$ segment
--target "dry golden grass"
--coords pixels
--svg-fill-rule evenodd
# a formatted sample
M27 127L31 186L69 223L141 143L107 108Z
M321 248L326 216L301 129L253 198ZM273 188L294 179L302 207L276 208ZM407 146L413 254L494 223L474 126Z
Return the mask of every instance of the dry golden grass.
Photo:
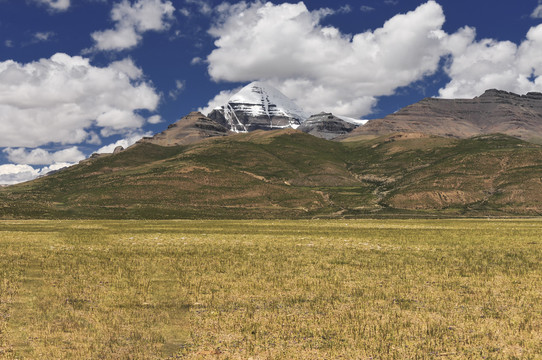
M535 220L336 220L332 221L8 221L0 223L0 358L5 359L463 359L542 359L542 221Z

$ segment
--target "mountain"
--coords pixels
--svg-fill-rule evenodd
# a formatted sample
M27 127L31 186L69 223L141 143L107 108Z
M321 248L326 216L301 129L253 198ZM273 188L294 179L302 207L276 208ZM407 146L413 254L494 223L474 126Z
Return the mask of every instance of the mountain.
M298 130L291 128L295 118L285 115L292 105L256 83L250 90L251 96L260 96L260 105L242 92L234 104L246 109L244 127L253 130L246 133L200 113L190 113L161 133L112 154L97 155L76 165L26 183L0 188L0 218L253 218L378 217L396 216L421 217L494 216L542 216L542 147L532 141L542 139L540 130L542 94L532 93L522 96L491 89L481 96L470 100L425 99L383 119L376 120L352 130L356 126L325 112L299 122ZM272 122L283 117L285 129L271 130ZM259 120L268 122L264 130L255 130ZM498 131L511 134L484 134Z
M134 219L159 218L281 218L413 216L417 217L542 215L542 146L504 135L487 135L464 139L409 133L397 134L362 140L350 138L342 142L324 140L293 129L282 129L214 137L186 145L163 146L148 142L138 143L123 151L87 161L33 181L0 189L0 218L125 218Z
M228 130L222 125L210 119L199 112L191 112L191 113L172 124L164 131L151 137L146 137L139 141L141 143L149 143L164 146L171 146L193 144L209 137L224 136L228 135Z
M262 82L252 82L230 98L227 103L220 107L213 110L208 116L211 119L224 126L229 130L233 132L247 132L261 129L266 130L291 127L296 128L309 117L300 107L274 87Z
M508 135L529 141L540 142L542 138L542 93L530 93L522 95L496 90L487 90L484 94L473 99L447 99L427 98L415 103L381 119L371 120L351 133L350 136L369 135L381 135L400 132L422 133L446 137L465 138L486 134L499 133Z
M322 112L322 113L312 116L304 122L301 125L298 129L303 132L328 140L331 140L349 133L359 126L358 125L348 122L329 113Z

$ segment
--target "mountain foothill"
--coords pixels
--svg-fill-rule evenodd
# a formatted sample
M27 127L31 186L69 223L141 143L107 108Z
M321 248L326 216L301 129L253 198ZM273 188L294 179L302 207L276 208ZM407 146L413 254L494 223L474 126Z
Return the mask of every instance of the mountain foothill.
M116 149L113 154L96 154L78 164L29 182L0 188L0 218L313 218L539 216L542 211L542 93L529 93L522 95L492 89L473 99L451 99L427 98L380 119L364 122L326 112L310 115L279 91L265 83L256 82L246 86L225 104L216 108L207 115L194 111L156 135L144 138L126 149Z

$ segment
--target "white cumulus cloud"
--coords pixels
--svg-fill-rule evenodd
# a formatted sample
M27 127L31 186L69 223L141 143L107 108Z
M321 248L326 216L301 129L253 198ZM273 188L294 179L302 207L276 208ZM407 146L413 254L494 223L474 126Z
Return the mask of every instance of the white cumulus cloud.
M70 6L70 0L37 0L38 2L46 5L50 7L51 10L58 11L63 11L67 10Z
M23 182L32 180L40 176L45 175L50 172L64 168L75 164L71 163L57 163L52 165L40 168L35 168L29 165L22 165L8 164L0 165L0 185L11 185Z
M180 94L185 88L185 81L181 80L176 80L175 83L175 89L171 90L170 89L169 96L173 99L177 99Z
M232 96L242 89L241 87L230 90L223 90L212 99L208 103L205 107L201 107L197 109L203 114L208 115L213 110L227 103Z
M23 165L5 164L0 166L0 185L10 185L22 182L31 180L39 176L39 171L28 165Z
M7 148L3 150L8 160L15 164L8 164L0 165L0 185L9 185L34 179L39 176L44 175L51 171L56 170L73 165L82 160L85 159L85 155L76 147L72 147L54 152L50 152L40 148L29 150L25 148ZM30 166L37 165L42 167Z
M134 144L143 137L148 136L153 136L152 132L147 132L145 133L136 133L129 136L123 139L121 139L117 141L116 142L102 147L95 152L100 153L113 153L113 152L118 146L122 146L125 149L130 146Z
M529 30L524 41L519 46L509 41L498 41L490 39L475 40L475 30L471 28L465 28L447 39L447 44L452 56L445 69L451 80L446 86L439 91L441 97L450 98L470 98L482 94L485 90L494 88L522 94L532 91L542 91L542 24Z
M538 19L542 18L542 1L539 0L539 5L535 8L531 14L531 18Z
M51 40L51 38L55 36L55 33L53 32L38 32L34 34L34 40L40 42L45 42Z
M151 124L155 124L162 123L164 121L160 115L153 115L147 119L147 122Z
M142 40L142 34L148 31L162 31L167 29L174 16L175 9L171 1L155 0L139 0L133 3L127 0L123 0L122 2L115 4L111 12L111 18L115 23L115 28L102 31L98 31L90 34L95 42L95 49L100 50L105 50L118 51L136 46Z
M207 56L208 71L213 81L246 82L260 80L270 83L311 113L326 111L357 118L369 114L380 96L393 95L398 88L408 86L437 72L445 58L444 70L451 79L439 92L441 97L475 97L492 88L521 93L542 90L542 25L531 28L522 44L491 39L476 39L476 29L467 26L449 35L442 29L445 19L442 7L434 0L429 0L412 11L392 17L379 28L352 35L342 33L338 28L322 25L321 19L338 11L330 9L308 10L304 3L274 5L269 2L223 4L217 7L216 24L208 31L215 39L215 49ZM222 92L209 102L204 111L210 110L225 100L229 92ZM542 16L542 7L533 12L532 17Z
M50 58L24 64L9 60L0 63L0 141L0 147L38 147L49 143L76 144L86 141L97 143L96 135L90 128L94 126L101 127L102 136L132 132L142 126L144 121L136 112L141 109L155 110L159 101L159 96L151 85L143 81L141 71L129 59L113 63L104 68L92 66L87 58L57 53Z
M207 0L186 0L186 3L195 5L200 13L205 15L209 15L213 12L213 8L212 7Z
M308 111L314 113L324 110L347 116L357 117L370 113L378 96L393 94L396 88L407 85L435 72L446 50L442 45L442 37L447 35L441 30L445 19L441 6L432 0L407 13L396 15L378 29L353 35L344 34L334 27L321 25L321 18L334 12L328 9L310 12L303 2L277 5L259 2L248 4L243 2L232 5L225 3L218 7L219 14L217 23L208 32L216 38L216 48L207 58L209 74L216 81L247 82L255 80L265 80L276 87Z
M24 148L7 148L2 151L7 155L8 160L16 164L39 165L49 165L59 163L74 163L84 159L85 155L76 147L72 147L54 152L50 152L46 150L39 148L28 150Z

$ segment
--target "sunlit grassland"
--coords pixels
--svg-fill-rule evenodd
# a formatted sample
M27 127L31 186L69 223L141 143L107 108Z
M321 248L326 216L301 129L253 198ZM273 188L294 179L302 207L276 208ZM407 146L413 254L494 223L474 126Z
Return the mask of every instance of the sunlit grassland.
M542 220L318 220L306 221L0 221L0 358L12 359L250 359L540 359L542 355Z

